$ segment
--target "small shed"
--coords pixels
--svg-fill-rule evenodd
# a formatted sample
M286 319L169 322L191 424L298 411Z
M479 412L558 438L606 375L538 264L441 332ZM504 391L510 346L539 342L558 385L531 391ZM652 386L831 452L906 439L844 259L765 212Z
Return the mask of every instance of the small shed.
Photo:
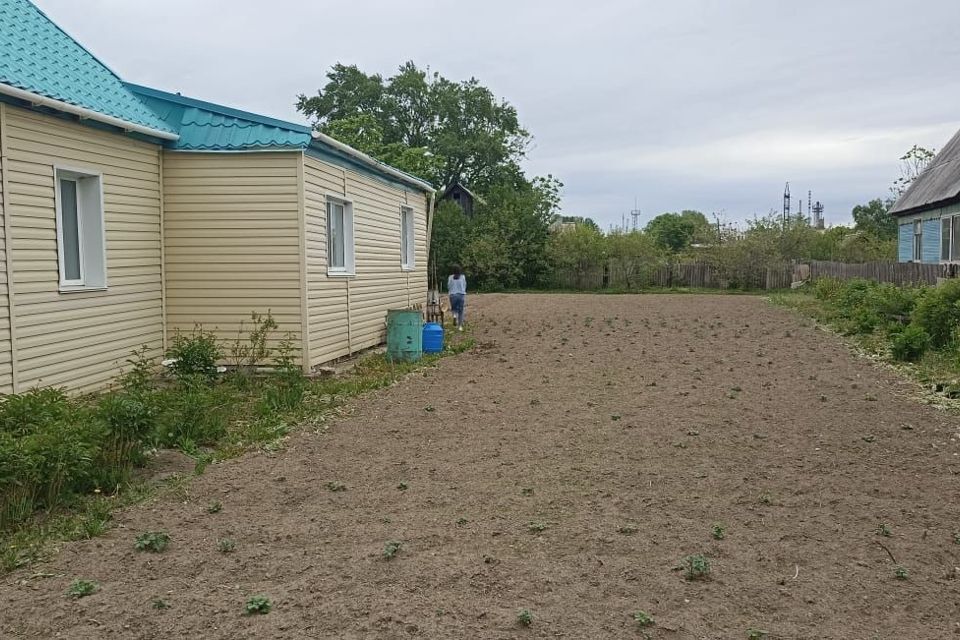
M440 199L442 201L451 201L458 205L467 217L473 217L475 207L475 203L483 204L483 200L472 192L464 185L461 182L457 181L445 189Z

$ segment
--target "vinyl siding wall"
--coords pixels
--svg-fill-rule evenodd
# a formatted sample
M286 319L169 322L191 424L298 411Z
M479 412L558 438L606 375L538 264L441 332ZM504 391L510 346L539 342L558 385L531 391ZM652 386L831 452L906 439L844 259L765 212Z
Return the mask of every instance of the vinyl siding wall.
M8 163L4 136L5 132L4 123L7 106L0 103L0 393L7 394L13 392L12 348L7 269L6 232L5 225L8 221L5 214L4 183L4 174Z
M160 169L160 147L123 136L6 105L3 123L4 154L3 164L4 204L11 236L5 239L11 258L18 391L37 386L64 386L76 392L101 388L116 376L133 349L149 345L149 355L159 355L162 348ZM108 290L59 293L54 171L55 164L102 173ZM0 301L0 346L0 367L9 359L9 336L5 299ZM9 374L0 372L0 386L9 384Z
M426 299L427 287L426 196L421 192L394 185L307 155L304 160L307 290L310 366L314 366L384 342L386 333L386 310L422 304ZM327 276L326 194L342 197L353 202L356 275L348 277ZM413 208L415 224L415 268L410 272L401 268L401 205Z
M195 153L166 151L163 156L165 265L166 271L167 329L170 337L178 330L190 332L198 323L217 334L227 348L236 338L243 322L244 333L251 328L250 312L271 312L279 327L275 334L276 341L291 332L299 354L301 342L300 229L299 176L301 152L255 153Z

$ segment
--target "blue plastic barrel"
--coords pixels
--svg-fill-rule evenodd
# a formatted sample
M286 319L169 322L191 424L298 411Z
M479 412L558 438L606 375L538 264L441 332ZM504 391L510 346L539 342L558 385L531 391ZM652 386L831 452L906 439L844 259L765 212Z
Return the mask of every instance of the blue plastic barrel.
M423 351L426 353L438 353L442 352L444 343L444 328L438 323L434 322L430 322L425 324L423 328L422 341Z

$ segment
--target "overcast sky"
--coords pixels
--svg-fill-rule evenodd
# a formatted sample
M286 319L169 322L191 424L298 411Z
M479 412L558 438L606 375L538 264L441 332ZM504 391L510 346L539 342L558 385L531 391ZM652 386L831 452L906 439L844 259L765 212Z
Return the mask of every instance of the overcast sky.
M564 213L594 217L606 228L638 204L644 221L663 211L697 209L736 221L781 208L785 180L805 203L807 190L824 203L828 223L846 223L854 204L885 195L898 172L898 157L915 143L939 149L960 125L960 1L954 0L647 0L488 0L478 3L455 0L356 0L348 2L290 0L34 0L48 15L125 79L280 118L303 121L293 106L297 93L312 93L324 84L326 71L337 61L389 76L406 59L457 80L473 76L517 107L523 124L535 137L525 168L532 174L552 173L564 182Z

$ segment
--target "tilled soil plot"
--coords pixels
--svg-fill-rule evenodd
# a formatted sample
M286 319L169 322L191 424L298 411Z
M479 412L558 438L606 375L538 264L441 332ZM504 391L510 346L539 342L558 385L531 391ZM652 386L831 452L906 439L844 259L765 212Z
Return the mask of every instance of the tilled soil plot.
M644 638L747 638L750 630L769 632L768 638L921 639L959 637L960 567L957 420L915 400L916 386L851 355L837 338L756 297L501 295L471 297L469 311L480 347L387 390L362 398L324 434L300 433L280 453L252 455L210 468L182 496L127 509L105 538L66 545L54 562L0 578L0 637L92 638ZM162 555L134 552L135 535L158 528L169 532L173 542ZM704 554L711 568L705 579L687 580L678 565L694 554ZM75 578L96 580L102 587L92 596L73 601L63 594ZM246 599L259 593L272 599L269 615L241 616ZM632 614L649 612L656 624L640 629ZM218 553L220 538L236 540L235 553ZM382 557L390 541L402 543L393 560ZM520 608L533 614L529 628L517 623ZM223 511L209 515L204 508L218 499ZM346 491L329 491L327 482L344 483ZM723 526L723 540L712 537L714 524ZM158 598L170 608L152 608Z

